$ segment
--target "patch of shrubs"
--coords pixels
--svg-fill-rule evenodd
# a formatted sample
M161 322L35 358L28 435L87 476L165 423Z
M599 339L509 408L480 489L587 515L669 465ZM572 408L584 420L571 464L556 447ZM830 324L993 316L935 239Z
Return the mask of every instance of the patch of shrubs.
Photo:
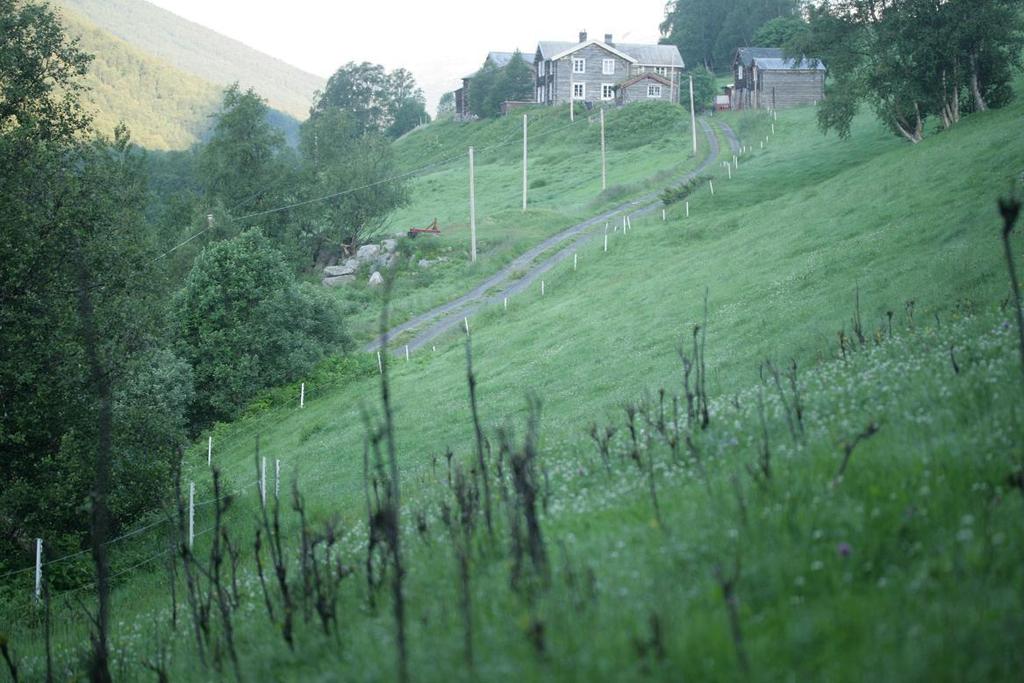
M700 175L694 177L683 183L675 187L668 188L659 195L659 197L664 205L668 206L684 200L692 194L696 189L710 180L710 176Z

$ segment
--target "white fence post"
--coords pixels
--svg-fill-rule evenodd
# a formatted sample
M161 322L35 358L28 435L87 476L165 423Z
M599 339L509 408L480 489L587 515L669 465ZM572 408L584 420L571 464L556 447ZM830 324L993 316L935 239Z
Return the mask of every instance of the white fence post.
M280 480L280 460L276 458L275 463L275 500L279 500Z
M689 203L687 200L685 203L685 217L689 217L690 214Z
M267 465L266 457L262 457L260 479L259 483L262 505L266 507L266 463Z
M711 180L709 180L709 184L710 190L712 197L714 194L714 190L713 181Z
M305 386L304 381L300 387L300 408L304 408Z
M527 209L528 179L528 123L527 114L523 114L523 146L522 191L522 210L524 213Z
M541 285L540 289L541 293L541 296L543 296L545 292L545 285L544 280L541 280Z
M190 482L189 487L189 520L188 543L189 550L191 550L194 544L195 528L195 482Z
M575 271L577 270L578 262L578 253L574 253L573 270Z
M381 353L378 349L377 354L377 356L379 371L380 374L383 374L382 360Z
M469 148L469 173L470 195L470 216L471 238L471 262L475 262L477 258L476 241L476 221L475 198L475 180L474 157L474 149L471 145Z
M604 251L607 252L608 250L608 237L607 232L604 236Z
M35 596L38 601L41 597L42 575L42 556L43 538L36 538L36 558L35 581Z
M405 353L406 361L409 362L410 360L410 353L409 346L407 343L405 346Z
M208 466L212 466L212 435L208 437Z

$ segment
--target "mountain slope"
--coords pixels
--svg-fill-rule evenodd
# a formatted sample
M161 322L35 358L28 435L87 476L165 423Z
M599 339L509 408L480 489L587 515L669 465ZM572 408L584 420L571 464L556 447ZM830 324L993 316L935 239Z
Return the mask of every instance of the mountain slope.
M84 80L88 88L87 97L97 130L110 136L115 126L122 121L129 126L134 142L148 149L183 149L198 141L209 126L209 117L217 109L221 94L220 88L148 55L112 35L71 11L63 10L60 15L69 35L79 37L81 48L95 57Z
M450 510L478 504L475 424L468 396L464 330L437 341L437 347L390 362L388 390L400 474L409 665L417 680L861 680L867 666L893 680L1016 680L1022 607L1024 499L1018 494L1022 419L1016 332L1005 304L1007 282L994 199L1019 172L1024 138L1008 135L1024 117L1024 102L975 116L913 147L900 142L868 117L857 118L849 141L819 136L811 108L784 112L775 123L755 114L721 115L753 149L733 172L715 171L715 194L706 186L661 216L635 220L634 230L580 250L578 269L568 262L547 274L545 294L536 287L465 321L472 341L475 393L491 471L496 541L490 541L478 506L462 546ZM209 504L212 460L233 500L225 521L239 547L251 547L261 509L254 451L280 467L285 497L294 480L307 520L280 504L291 578L302 595L297 546L330 519L331 559L354 571L337 592L342 627L330 636L296 607L294 649L283 643L276 589L266 592L251 558L238 565L242 605L235 622L243 679L396 680L390 596L368 582L363 566L381 568L375 548L367 549L368 491L363 445L381 387L375 355L344 360L260 399L246 418L203 436L187 454L182 475ZM113 641L131 667L153 655L141 633L170 628L166 523L114 548L115 577ZM21 652L27 677L42 678L46 658L41 628L30 620L32 555L26 552L14 609L0 612ZM59 598L53 656L59 668L77 667L90 625L70 597ZM430 216L441 202L465 206L465 166L421 177L411 211ZM515 197L520 171L494 151L477 188L481 207ZM180 622L168 645L171 680L210 678ZM531 391L544 400L539 437L520 450ZM537 559L523 557L525 490L535 518ZM214 513L198 506L196 554L208 554ZM701 390L711 397L706 430L687 408ZM463 130L435 128L437 156ZM519 226L480 221L498 240ZM81 574L62 587L91 586L87 557ZM452 501L466 479L473 488L470 503ZM432 242L419 238L402 249L426 250ZM475 284L481 275L467 266L460 276ZM570 134L593 130L581 117ZM351 297L380 297L352 286ZM541 464L522 463L535 450Z
M243 88L254 87L273 107L302 120L307 117L313 93L324 85L324 79L298 69L238 42L141 0L58 0L60 4L86 18L99 27L135 47L203 80L218 86L225 86L238 81Z

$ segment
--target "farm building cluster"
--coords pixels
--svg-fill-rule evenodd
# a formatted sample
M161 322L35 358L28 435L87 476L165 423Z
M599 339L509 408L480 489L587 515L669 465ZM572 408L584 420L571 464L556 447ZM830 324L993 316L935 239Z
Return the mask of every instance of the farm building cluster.
M824 97L825 66L817 60L787 58L781 48L765 48L743 47L735 50L733 62L733 85L725 87L730 109L782 109L816 103Z
M501 111L506 112L518 106L537 104L553 105L579 101L587 106L620 106L639 101L663 101L680 102L689 92L685 64L675 45L623 43L616 42L612 34L605 34L602 39L590 38L586 32L580 32L576 42L539 41L531 59L526 54L522 57L531 69L534 83L533 99L503 103ZM825 67L815 60L786 58L781 48L757 48L741 47L734 52L733 81L715 101L717 109L778 109L814 103L823 98ZM470 93L478 71L463 77L461 88L455 91L456 117L463 120L475 118L477 112L472 111ZM484 62L485 68L505 68L514 57L515 52L489 52Z

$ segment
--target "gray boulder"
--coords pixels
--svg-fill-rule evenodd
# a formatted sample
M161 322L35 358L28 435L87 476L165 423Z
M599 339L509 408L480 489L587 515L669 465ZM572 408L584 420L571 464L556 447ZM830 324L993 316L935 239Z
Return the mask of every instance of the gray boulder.
M426 269L432 266L435 262L425 259L420 259L416 265L421 269Z
M382 285L384 281L382 276L379 271L374 271L370 277L368 281L369 286L376 287Z
M356 258L360 263L373 261L377 258L380 252L380 246L375 244L368 244L360 247L357 251Z
M350 259L341 265L330 266L324 269L324 277L336 277L352 275L357 271L359 263L354 259Z
M343 275L323 278L322 283L324 286L331 287L340 287L355 281L356 278L355 274L347 274Z
M389 253L393 253L397 248L398 242L394 239L386 239L382 241L382 246L385 251Z

